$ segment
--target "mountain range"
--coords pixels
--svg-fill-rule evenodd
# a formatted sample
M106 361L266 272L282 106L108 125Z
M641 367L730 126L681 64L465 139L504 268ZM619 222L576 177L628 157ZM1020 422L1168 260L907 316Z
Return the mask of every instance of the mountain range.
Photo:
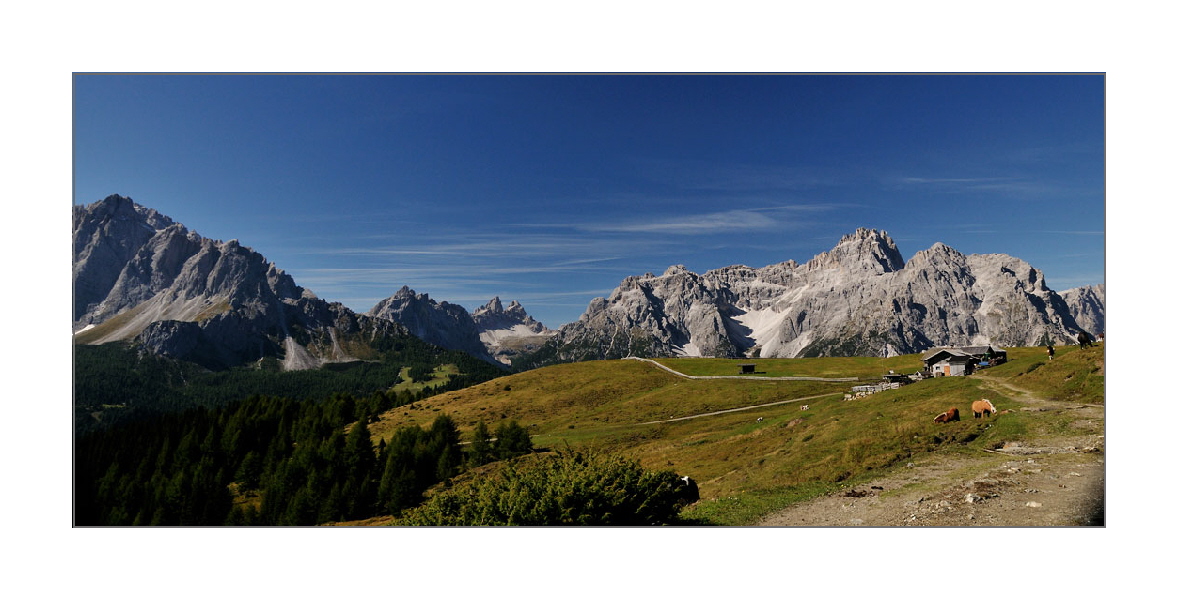
M519 302L514 300L505 308L498 296L470 314L461 306L444 301L439 302L429 298L428 294L419 294L404 285L392 296L381 301L369 311L368 315L394 321L406 327L412 334L425 341L449 349L462 351L483 359L510 365L512 357L537 349L555 333L528 315Z
M530 317L516 300L504 306L498 296L473 312L403 287L364 314L319 298L248 246L201 237L170 218L116 194L73 210L74 341L91 344L133 339L152 352L217 368L239 365L269 357L279 360L285 369L308 369L327 363L371 358L392 337L411 335L432 344L468 353L490 362L525 368L547 363L637 356L775 357L904 354L944 345L989 344L1012 346L1072 342L1078 331L1104 332L1104 285L1080 288L1058 293L1048 288L1042 273L1021 260L1004 254L964 255L940 242L905 261L887 232L862 228L844 237L833 249L801 264L792 260L758 269L737 265L696 274L677 264L661 275L627 276L609 297L593 299L580 319L552 331Z
M1027 346L1044 342L1073 343L1080 330L1104 330L1104 287L1085 287L1062 296L1047 287L1043 273L1017 258L1002 254L965 255L939 242L904 261L894 241L883 231L860 228L828 251L803 264L790 261L755 269L740 264L697 274L680 265L671 266L661 275L628 276L609 297L593 299L579 321L564 325L527 366L547 363L636 356L743 357L877 356L919 352L935 346L990 344L998 346Z
M488 327L480 329L462 307L433 301L404 288L362 315L339 303L323 301L252 249L232 240L226 242L204 238L170 219L123 196L113 195L90 205L73 207L73 329L77 343L98 344L115 341L134 341L155 354L196 362L211 368L225 368L274 357L287 370L315 368L327 363L370 359L399 336L412 335L447 349L461 350L491 362L495 353L479 341L484 334L502 341L513 337L499 328L522 313L525 322L534 323L522 310L496 318L488 310Z

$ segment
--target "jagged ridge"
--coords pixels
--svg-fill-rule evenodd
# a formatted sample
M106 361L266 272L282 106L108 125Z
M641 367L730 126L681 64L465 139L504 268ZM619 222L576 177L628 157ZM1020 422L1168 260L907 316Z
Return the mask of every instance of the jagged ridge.
M130 198L113 195L91 205L74 207L74 326L77 342L96 344L119 340L135 340L154 353L219 369L269 357L281 358L285 369L309 369L331 361L350 361L373 356L373 343L383 337L408 335L402 327L389 321L356 314L339 303L330 303L317 298L257 252L233 240L226 242L204 238L154 211L135 204Z
M497 295L487 303L474 311L472 317L478 330L480 340L497 361L509 366L514 358L537 350L556 333L531 317L517 300L511 300L506 309Z
M518 301L511 301L506 309L497 296L471 314L461 306L444 301L438 302L403 285L394 295L377 303L367 314L372 316L392 320L404 326L414 335L428 342L451 349L463 351L486 360L509 364L512 358L523 352L535 350L554 333L528 315Z
M1045 337L1059 342L1071 340L1081 329L1062 296L1047 287L1042 273L1020 259L1000 254L966 256L940 242L904 261L894 241L883 231L862 228L842 238L831 251L818 255L803 265L790 261L757 269L737 264L698 275L677 264L661 275L628 276L608 298L595 298L578 321L562 327L550 343L525 364L641 356L776 357L877 355L911 353L942 345L989 344L1008 346L1035 344Z

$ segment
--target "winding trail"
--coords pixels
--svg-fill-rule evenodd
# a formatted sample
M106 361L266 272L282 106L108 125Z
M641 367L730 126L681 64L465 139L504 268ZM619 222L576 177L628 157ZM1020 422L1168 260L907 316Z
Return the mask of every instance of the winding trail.
M776 377L744 375L720 376L692 376L684 374L653 360L644 358L634 357L626 357L625 360L634 360L647 362L675 375L683 378L696 380L719 379L757 380L774 381L812 381L835 382L854 382L860 379L855 377L831 378L800 376L780 376Z
M646 362L682 378L696 380L719 379L790 381L806 381L847 382L858 381L858 378L785 377L743 376L690 376L677 371L650 359L635 357L627 357L626 359ZM803 397L744 407L727 409L660 420L642 422L636 425L648 425L684 421L704 417L756 409L778 405L841 395L843 393L835 392Z
M638 425L647 425L682 421L734 412L738 412L784 404L835 396L840 396L844 393L829 393L779 401L764 404L721 410L710 412L666 419L638 423Z

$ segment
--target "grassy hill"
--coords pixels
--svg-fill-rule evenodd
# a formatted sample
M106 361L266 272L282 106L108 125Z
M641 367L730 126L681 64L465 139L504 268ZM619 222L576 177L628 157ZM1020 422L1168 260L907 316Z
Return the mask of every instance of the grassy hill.
M493 428L503 420L515 420L528 429L537 448L591 448L626 455L650 469L672 469L699 482L701 500L686 511L688 518L711 524L745 524L786 505L851 485L929 455L943 453L982 453L1006 443L1077 428L1061 413L1021 411L1020 391L1032 391L1040 397L1083 404L1104 404L1103 348L1059 347L1055 360L1049 362L1042 348L1009 348L1009 362L969 377L935 378L851 401L843 397L854 383L733 379L690 380L640 361L597 361L558 365L503 377L457 391L444 393L386 413L369 428L375 439L387 439L400 426L415 424L425 427L439 414L451 415L466 438L480 420ZM885 358L755 359L759 376L859 377L869 382L889 370L908 374L921 368L919 355ZM748 360L662 359L660 363L689 375L732 375ZM986 396L1005 414L987 419L971 419L970 402ZM959 423L935 424L932 418L953 405L964 417Z

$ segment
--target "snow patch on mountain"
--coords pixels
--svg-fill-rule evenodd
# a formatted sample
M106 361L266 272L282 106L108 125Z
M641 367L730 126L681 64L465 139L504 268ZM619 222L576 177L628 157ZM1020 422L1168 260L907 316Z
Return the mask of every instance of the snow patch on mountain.
M1018 258L1000 254L967 256L939 242L904 262L895 242L883 231L861 228L842 238L836 247L801 265L791 260L759 269L736 265L696 274L679 265L670 266L662 275L627 276L608 298L593 299L579 321L561 327L544 356L559 361L645 356L776 357L897 354L918 352L936 345L970 344L1031 345L1042 339L1069 340L1080 329L1062 297L1047 287L1042 273Z
M556 332L547 328L529 315L518 301L513 300L505 307L498 296L472 312L472 318L476 325L480 340L495 360L505 365L510 365L513 358L525 353L532 352L539 348L553 336Z

